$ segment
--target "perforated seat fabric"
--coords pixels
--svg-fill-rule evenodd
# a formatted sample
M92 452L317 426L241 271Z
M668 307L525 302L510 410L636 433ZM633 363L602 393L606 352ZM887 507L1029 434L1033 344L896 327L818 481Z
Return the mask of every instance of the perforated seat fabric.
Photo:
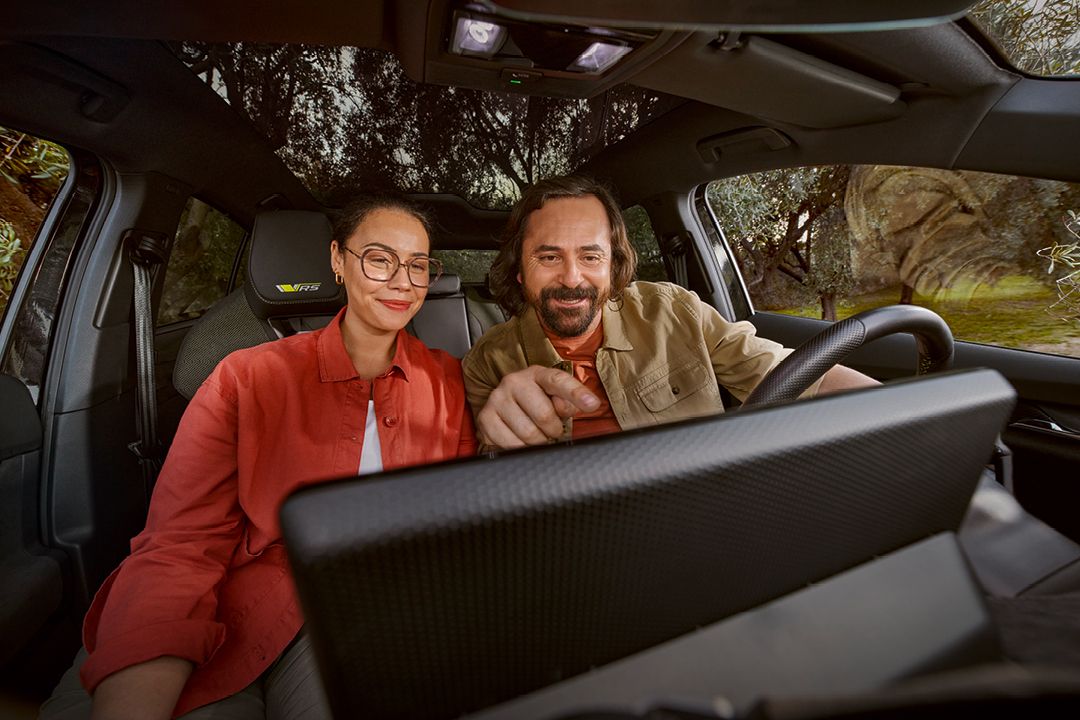
M173 385L182 396L189 399L222 359L233 351L253 346L291 333L284 320L315 315L332 317L344 302L344 293L335 283L328 256L332 233L330 222L324 213L305 211L273 211L258 215L253 226L248 264L248 282L214 305L194 323L182 342L173 371ZM282 321L283 331L275 330L273 321Z
M257 345L278 337L268 323L255 316L246 300L244 291L241 287L212 306L192 327L182 341L173 370L173 385L182 396L190 400L199 387L223 358L233 351Z

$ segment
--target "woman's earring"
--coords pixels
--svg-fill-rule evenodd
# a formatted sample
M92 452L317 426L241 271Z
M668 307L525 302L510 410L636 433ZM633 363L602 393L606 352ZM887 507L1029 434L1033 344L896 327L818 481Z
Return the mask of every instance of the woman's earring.
M335 273L335 281L338 286L343 285L343 278L341 274L339 273Z

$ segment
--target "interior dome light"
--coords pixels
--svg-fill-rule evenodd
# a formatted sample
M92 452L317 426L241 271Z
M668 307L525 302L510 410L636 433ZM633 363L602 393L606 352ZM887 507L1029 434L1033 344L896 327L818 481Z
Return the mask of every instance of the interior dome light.
M456 23L450 49L453 54L490 57L501 49L507 34L506 28L495 23L464 17L458 17Z
M570 71L590 73L601 73L615 64L631 50L631 46L621 45L605 42L594 42L566 69Z

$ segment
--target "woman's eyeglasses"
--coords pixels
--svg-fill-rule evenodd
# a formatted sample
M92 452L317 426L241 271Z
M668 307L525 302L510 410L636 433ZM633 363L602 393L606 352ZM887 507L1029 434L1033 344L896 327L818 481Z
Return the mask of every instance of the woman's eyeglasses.
M401 267L405 267L409 282L416 287L428 287L436 282L443 272L441 261L428 257L414 257L407 261L401 261L394 253L378 248L369 247L361 253L357 253L349 248L342 245L343 249L359 259L363 274L371 280L381 282L390 281Z

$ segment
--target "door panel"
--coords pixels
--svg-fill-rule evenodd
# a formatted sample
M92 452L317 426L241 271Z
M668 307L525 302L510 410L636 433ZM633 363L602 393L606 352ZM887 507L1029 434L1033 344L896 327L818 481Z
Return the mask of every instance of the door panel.
M29 391L21 381L6 375L0 375L0 474L0 578L0 636L5 639L0 645L0 666L6 665L37 633L60 607L63 597L62 567L60 557L48 554L40 543L39 511L41 428L40 418Z

